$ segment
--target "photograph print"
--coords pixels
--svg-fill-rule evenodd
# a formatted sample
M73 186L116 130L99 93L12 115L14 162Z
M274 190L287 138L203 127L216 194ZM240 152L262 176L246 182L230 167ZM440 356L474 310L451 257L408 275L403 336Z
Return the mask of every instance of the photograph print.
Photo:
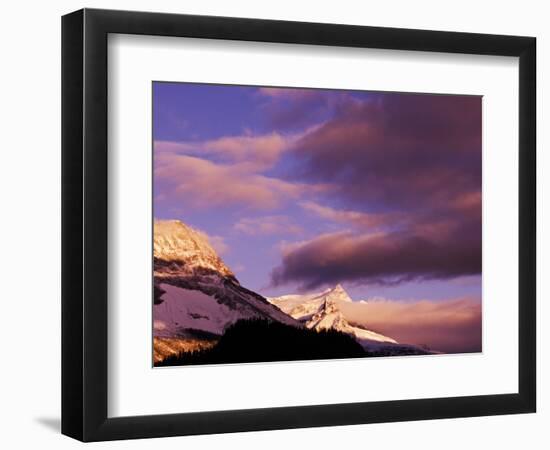
M206 84L202 83L152 82L153 147L153 255L152 336L154 367L405 356L439 357L446 354L482 352L482 100L480 96Z

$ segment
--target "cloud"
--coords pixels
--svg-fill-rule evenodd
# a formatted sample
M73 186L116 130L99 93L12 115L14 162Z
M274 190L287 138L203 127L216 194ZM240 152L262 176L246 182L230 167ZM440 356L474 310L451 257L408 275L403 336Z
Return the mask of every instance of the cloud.
M270 235L293 234L298 234L302 232L302 228L292 222L287 216L279 215L274 215L272 216L267 216L251 218L241 218L233 227L234 230L248 235Z
M253 209L266 210L277 208L286 200L296 198L307 192L322 192L328 188L321 184L306 184L294 183L275 178L269 177L257 172L257 167L253 164L245 162L233 164L219 164L208 160L190 156L171 153L160 153L155 156L155 181L157 185L162 185L162 189L158 189L168 198L185 202L186 205L198 208L208 208L220 206L235 205Z
M155 142L155 200L186 209L234 207L264 211L265 217L258 218L248 211L239 211L242 218L233 226L236 231L251 235L298 234L299 228L277 210L295 202L307 213L316 215L323 226L329 222L330 229L341 228L340 232L319 236L283 247L281 263L271 272L273 285L291 283L311 287L343 281L388 284L412 280L447 279L481 273L481 97L463 96L375 93L361 94L328 90L261 88L256 93L259 102L258 115L268 117L275 131L261 135L248 131L238 136L225 136L204 141Z
M188 205L201 208L216 206L242 206L246 208L265 210L278 208L286 200L296 198L307 191L313 193L327 190L328 186L321 183L302 183L266 175L277 163L283 153L289 151L293 144L305 134L316 128L312 127L299 133L292 134L270 133L262 135L254 135L250 132L237 136L225 136L215 139L200 141L154 141L155 169L155 181L161 194L154 197L159 201L183 201Z
M452 201L450 207L459 213L469 218L474 218L479 217L481 210L482 199L482 195L481 190L474 190L476 191L467 192L457 195Z
M358 234L347 231L325 234L310 240L289 245L284 248L280 265L271 272L271 281L274 287L296 282L303 289L311 289L346 281L365 284L394 284L415 280L446 279L480 273L481 269L481 239L476 235L477 227L472 231L462 228L424 235L420 233L406 231L367 233Z
M343 91L320 89L294 88L277 88L267 87L258 89L257 93L260 98L267 99L262 105L262 111L267 117L270 126L276 129L295 130L302 129L316 123L323 121L330 116L335 106L344 99L348 97L347 93Z
M372 99L361 101L353 99L340 103L331 119L314 131L303 136L293 147L293 154L301 163L295 173L295 177L339 183L341 187L339 193L347 202L383 204L385 208L440 208L464 192L477 191L481 185L481 97L403 94L373 94Z
M463 298L457 299L432 301L424 300L411 302L407 301L382 300L378 301L357 302L341 305L344 315L349 318L353 318L353 322L393 338L399 342L420 345L426 345L432 349L445 352L478 352L482 350L482 318L481 303L478 298Z
M296 88L263 87L258 89L258 93L263 96L269 97L275 99L281 99L297 101L309 100L313 99L318 100L326 98L326 94L332 91L318 89Z
M302 136L301 134L287 135L274 132L264 135L257 135L247 134L236 136L225 136L210 140L200 141L154 141L154 148L155 154L168 153L184 154L201 157L216 156L220 162L245 162L255 165L258 170L270 168L276 163L282 153L290 148L296 140Z
M328 191L324 202L308 200L301 202L301 207L323 218L346 225L345 230L286 247L280 265L272 271L273 285L296 283L306 288L346 281L371 284L393 284L412 280L445 279L481 273L481 101L479 97L402 94L374 94L366 100L348 99L338 105L332 118L297 141L288 155L295 158L293 177L310 182L321 181L338 187Z
M300 202L302 208L315 214L322 218L331 220L331 221L355 225L361 228L377 228L383 225L395 225L403 220L398 214L368 213L351 210L340 210L327 206L321 205L311 201Z

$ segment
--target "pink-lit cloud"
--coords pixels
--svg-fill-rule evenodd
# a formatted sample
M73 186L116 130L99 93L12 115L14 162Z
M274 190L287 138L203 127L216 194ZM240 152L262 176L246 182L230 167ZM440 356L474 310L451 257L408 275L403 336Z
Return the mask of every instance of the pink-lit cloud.
M294 155L304 163L296 176L339 182L342 186L341 194L349 201L362 202L366 201L382 203L387 207L402 208L418 207L437 208L444 206L458 195L479 190L481 185L481 99L477 97L465 97L406 94L379 96L373 95L372 100L360 102L353 100L341 102L332 119L299 140L293 148Z
M458 194L452 202L450 206L457 212L463 214L468 217L479 217L481 212L482 196L481 190L476 190L472 191Z
M482 334L481 303L479 298L461 298L448 300L432 301L426 300L416 301L370 300L363 302L346 303L341 305L341 309L346 317L353 318L353 322L393 338L399 342L420 345L426 345L434 350L445 352L478 352L482 350Z
M289 217L282 215L273 215L271 216L256 217L250 218L241 218L238 222L234 224L233 229L238 232L253 236L262 235L272 235L295 234L299 234L303 232L302 228L294 223L292 221Z
M300 206L304 209L317 215L322 218L349 225L354 225L364 229L378 228L383 225L389 226L394 226L398 223L402 222L405 218L401 215L396 213L368 213L352 210L337 209L311 201L300 202Z
M372 284L392 284L414 280L447 279L481 273L481 97L436 96L411 94L389 95L374 94L367 100L345 99L338 104L332 118L297 141L290 152L297 162L293 165L295 178L312 182L320 180L338 186L328 193L329 202L307 200L300 202L303 208L323 218L347 225L341 232L317 237L288 249L283 253L281 263L272 272L273 285L295 284L307 288L343 281Z
M340 282L392 284L410 280L449 279L480 274L481 267L481 97L465 96L339 91L312 89L237 87L235 92L243 94L243 102L223 104L229 97L218 94L227 88L187 87L195 100L201 99L200 90L207 92L211 109L196 126L207 139L197 140L191 129L186 133L159 133L164 139L186 137L180 141L157 140L154 144L155 164L155 205L164 215L173 210L184 212L200 208L201 219L216 225L230 216L234 229L233 239L246 239L245 235L295 234L284 239L305 240L285 245L280 262L269 261L274 285L292 284L306 288ZM234 120L211 121L211 117L221 110L235 112ZM186 110L190 129L195 118L195 109L174 103L173 108ZM318 235L327 230L341 230L329 235ZM262 219L256 217L258 209L266 216ZM286 223L280 216L293 217Z
M355 233L344 231L322 235L307 241L300 242L287 246L283 249L281 263L271 273L272 286L277 286L294 283L306 290L346 281L355 283L372 284L393 284L415 280L446 279L481 273L481 241L476 237L470 240L466 239L470 231L457 228L454 232L442 235L421 235L409 230L405 231L366 233Z
M262 87L258 89L258 93L263 96L269 97L275 99L290 99L295 101L315 99L326 97L326 93L330 91L326 91L314 89L292 88L282 88Z
M350 96L343 91L320 89L288 88L275 88L265 87L258 89L257 93L258 97L267 99L262 105L262 109L268 120L269 124L277 129L292 130L296 130L306 127L318 122L331 114L332 109L341 102Z
M269 168L275 164L282 153L290 148L296 140L303 136L303 134L287 135L274 132L268 134L260 135L245 134L236 136L224 136L214 139L203 141L154 141L154 148L155 154L168 153L185 154L198 157L215 156L224 162L245 162L255 165L260 170Z
M325 190L327 186L319 185L310 185L288 182L281 179L269 177L259 173L256 164L246 162L231 164L218 164L208 160L186 155L160 152L155 158L155 181L164 183L163 192L172 199L180 198L188 204L198 208L203 208L227 205L237 205L254 209L270 210L280 206L283 201L298 197L305 192L316 192Z

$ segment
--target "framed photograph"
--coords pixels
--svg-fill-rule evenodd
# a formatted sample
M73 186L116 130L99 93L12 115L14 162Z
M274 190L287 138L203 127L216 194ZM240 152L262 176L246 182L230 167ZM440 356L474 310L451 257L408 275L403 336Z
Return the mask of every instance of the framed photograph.
M62 433L83 441L93 441L536 412L536 403L536 241L536 104L536 39L524 37L231 18L83 9L62 18L62 239Z

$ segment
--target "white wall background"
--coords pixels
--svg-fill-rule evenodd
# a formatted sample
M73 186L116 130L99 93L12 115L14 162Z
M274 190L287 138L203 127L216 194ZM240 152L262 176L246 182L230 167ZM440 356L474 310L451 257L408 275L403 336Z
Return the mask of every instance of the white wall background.
M84 3L72 1L7 3L3 8L0 25L2 62L0 103L2 139L0 174L0 190L3 219L0 223L2 300L0 331L2 350L0 378L0 442L4 448L73 448L82 445L59 434L60 396L60 15L84 7L149 10L169 12L313 21L537 36L538 40L539 256L539 412L535 415L511 416L342 427L134 441L95 444L94 448L149 448L153 445L169 448L260 448L301 447L331 448L348 445L370 448L445 449L482 448L549 448L550 390L543 380L550 379L550 358L546 347L550 340L550 328L541 326L550 320L550 309L543 299L550 289L550 281L544 277L549 268L550 236L541 232L550 226L549 208L542 203L550 194L550 183L542 177L550 168L550 157L542 151L550 136L545 120L544 108L550 104L548 74L550 70L550 30L544 1L467 1L453 2L427 1L359 2L351 0L305 2L281 0L275 2L207 0L191 2L129 0L89 1Z

